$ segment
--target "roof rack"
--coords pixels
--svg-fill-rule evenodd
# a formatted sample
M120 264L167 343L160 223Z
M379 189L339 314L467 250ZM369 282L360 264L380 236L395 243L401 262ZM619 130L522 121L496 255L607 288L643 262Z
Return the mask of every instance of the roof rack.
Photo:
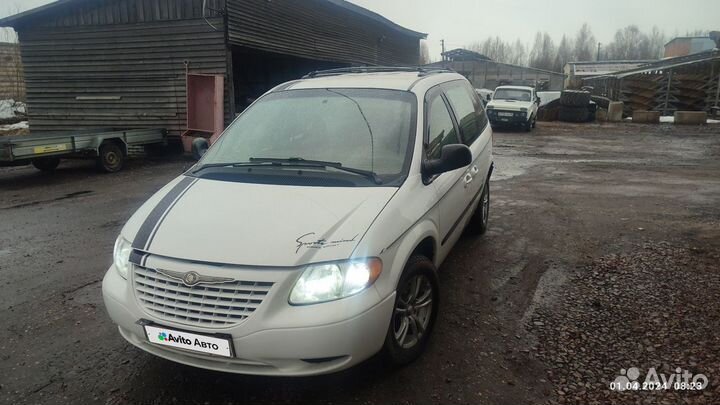
M302 77L304 79L319 77L340 75L345 74L363 73L406 72L417 72L419 77L440 73L454 73L452 69L440 68L410 67L371 66L361 66L357 67L350 67L313 71Z

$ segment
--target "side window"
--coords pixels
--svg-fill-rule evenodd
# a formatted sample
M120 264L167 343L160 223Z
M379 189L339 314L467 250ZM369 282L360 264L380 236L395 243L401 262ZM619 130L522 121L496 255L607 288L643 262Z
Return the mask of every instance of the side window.
M457 120L459 124L464 143L469 146L479 137L487 122L487 118L478 98L473 94L473 90L464 83L454 83L449 86L445 92L455 112Z
M456 130L449 112L443 99L438 95L430 99L427 112L427 123L428 145L426 151L426 157L429 159L438 159L441 155L441 150L444 145L460 143Z

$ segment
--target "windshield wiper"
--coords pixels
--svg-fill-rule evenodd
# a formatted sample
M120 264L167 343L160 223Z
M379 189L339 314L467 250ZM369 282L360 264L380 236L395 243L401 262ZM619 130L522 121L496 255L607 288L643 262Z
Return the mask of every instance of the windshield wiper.
M204 164L194 169L191 173L195 174L205 169L211 168L230 167L245 167L264 166L271 162L264 163L260 162L237 162L233 163L214 163Z
M262 163L279 164L316 167L333 168L338 170L363 176L371 180L376 184L380 185L383 182L375 172L366 170L348 167L343 166L341 162L336 162L304 159L300 157L280 158L257 158L253 157L249 159L251 163Z

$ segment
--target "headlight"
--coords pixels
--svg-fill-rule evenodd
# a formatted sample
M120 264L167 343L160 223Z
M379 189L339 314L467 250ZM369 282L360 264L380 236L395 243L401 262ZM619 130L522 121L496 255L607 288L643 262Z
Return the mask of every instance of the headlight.
M131 243L129 242L120 235L115 242L113 257L114 265L121 277L127 280L130 266L129 260L132 249Z
M370 286L376 281L382 271L382 260L375 258L355 260L339 263L321 264L308 266L293 288L288 301L293 305L320 303L344 298L358 293Z
M522 108L519 110L523 113L525 113L529 110L526 108Z

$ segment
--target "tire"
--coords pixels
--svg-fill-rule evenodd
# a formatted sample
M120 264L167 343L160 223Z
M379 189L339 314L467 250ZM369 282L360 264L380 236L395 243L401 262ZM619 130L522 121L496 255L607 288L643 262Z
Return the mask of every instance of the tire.
M487 232L489 221L490 205L490 201L489 178L485 184L480 196L480 200L476 209L468 224L468 228L473 234L482 235Z
M591 98L591 94L586 91L566 90L561 93L560 102L561 105L567 107L583 107L587 106L590 102Z
M529 120L524 123L522 127L525 132L531 132L532 128L532 119L530 118Z
M533 129L536 128L537 120L537 116L533 117L532 123L532 127Z
M99 156L97 159L96 163L98 170L107 173L114 173L120 171L124 165L125 157L123 150L116 142L104 142L99 149Z
M58 166L60 162L60 158L54 157L44 157L42 158L37 158L32 161L33 166L41 171L50 172L54 171Z
M384 345L382 350L385 358L392 366L401 366L409 364L418 358L425 350L433 329L439 306L439 286L435 267L431 260L424 256L414 255L408 261L398 283L395 303ZM419 294L413 294L411 287L417 286L417 280L420 280ZM409 307L403 301L408 301L415 304ZM410 321L411 316L415 321ZM423 305L419 308L415 305ZM422 329L423 333L417 333Z
M589 119L589 112L587 107L562 107L559 111L558 117L560 121L566 122L577 123L587 122Z

